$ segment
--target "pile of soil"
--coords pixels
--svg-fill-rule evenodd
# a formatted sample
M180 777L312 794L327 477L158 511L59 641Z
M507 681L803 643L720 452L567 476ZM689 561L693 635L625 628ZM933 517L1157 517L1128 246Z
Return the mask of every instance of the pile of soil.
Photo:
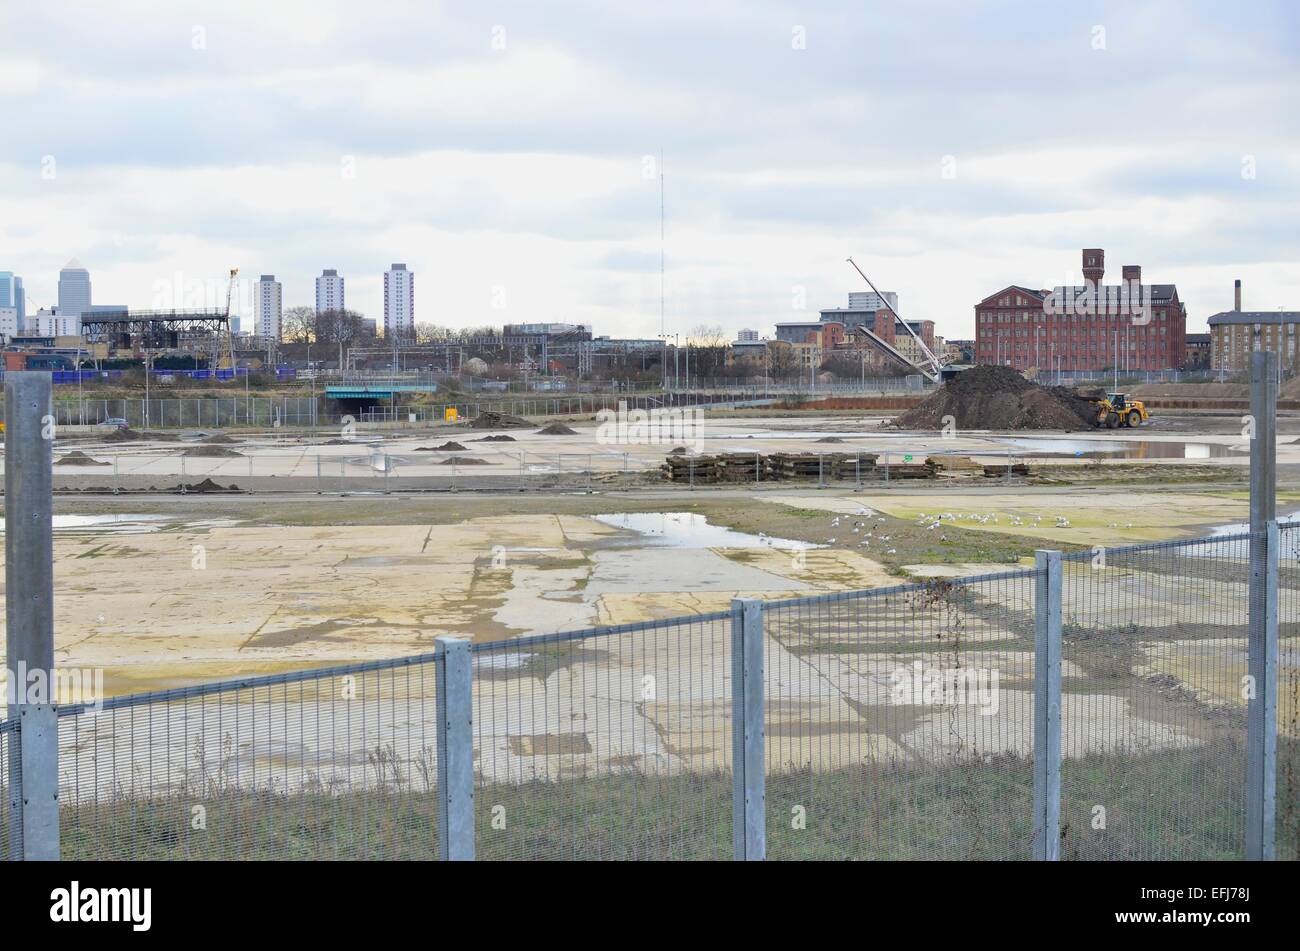
M673 456L678 455L683 455L687 454L687 448L679 446L672 449L668 454Z
M238 486L232 485L224 487L216 483L209 478L205 478L202 482L191 484L179 484L170 490L174 492L184 491L189 493L239 492Z
M241 457L243 453L220 446L204 444L188 448L182 451L181 455L188 457L209 457L213 458L234 457Z
M499 434L479 438L471 441L505 442L512 442L516 441L515 438L505 434Z
M981 365L959 373L928 398L896 419L895 424L898 428L921 430L941 430L946 417L951 416L958 430L1059 430L1072 431L1092 428L1096 412L1087 399L1077 396L1066 387L1044 387L1025 379L1019 372L1007 367Z
M444 465L460 465L464 466L485 465L491 465L489 461L473 457L452 456L443 460L437 464Z
M449 441L439 446L433 447L418 447L413 451L436 452L466 451L466 447L455 441Z
M577 435L577 431L564 424L556 422L549 425L537 431L538 435Z
M73 450L57 460L53 463L54 465L81 466L108 466L112 463L99 461L90 457L79 450Z
M486 411L481 413L469 424L471 428L486 429L503 429L508 428L531 427L533 423L521 417L492 411Z
M203 441L207 444L211 445L224 444L236 444L238 441L225 434L218 434L213 436L205 438Z
M839 437L831 436L827 436L814 441L820 443L842 443L845 441Z
M103 441L113 443L118 442L137 441L144 438L142 434L129 428L119 428L111 431L103 436Z

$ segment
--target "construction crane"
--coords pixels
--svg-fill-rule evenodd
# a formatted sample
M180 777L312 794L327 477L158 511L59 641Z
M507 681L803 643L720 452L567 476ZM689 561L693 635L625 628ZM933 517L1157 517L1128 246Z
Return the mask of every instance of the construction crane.
M232 267L229 272L229 281L225 311L229 367L233 369L235 364L233 345L233 334L230 322L230 315L236 278L239 272L239 267Z
M927 372L923 367L917 366L918 370L932 382L936 382L940 379L941 362L908 323L901 318L886 298L880 293L851 256L847 260L854 268L895 318L896 325L901 324L916 342L919 350L933 370Z

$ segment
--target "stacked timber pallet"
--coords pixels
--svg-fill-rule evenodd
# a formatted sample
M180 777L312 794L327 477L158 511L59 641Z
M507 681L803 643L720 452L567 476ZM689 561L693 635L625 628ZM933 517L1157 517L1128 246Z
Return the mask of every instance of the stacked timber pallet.
M766 477L764 459L760 453L729 453L716 456L717 480L723 482L754 482Z
M836 460L833 466L832 477L838 480L847 480L883 478L883 470L876 472L878 453L862 453L860 454L846 455Z
M717 458L713 456L680 454L676 455L669 454L661 469L668 481L696 484L717 482L719 478L719 468Z
M983 465L984 476L988 478L1005 478L1009 475L1019 477L1027 477L1030 473L1029 466L1024 463L1009 464L1003 463L1001 464L987 464Z
M932 455L928 457L925 464L937 472L958 473L979 473L984 467L967 456L945 455Z
M770 479L826 479L833 478L835 466L846 458L845 453L805 453L777 452L769 455L766 460L766 471Z
M892 464L888 466L888 479L926 479L935 477L936 470L924 463L904 463L902 464ZM876 466L877 478L885 478L885 466Z
M732 453L712 455L669 454L660 468L666 480L679 483L706 484L723 482L736 483L789 480L842 481L881 481L897 479L932 479L940 469L929 463L892 463L888 466L882 465L878 453L848 453L776 452L764 456L759 453Z

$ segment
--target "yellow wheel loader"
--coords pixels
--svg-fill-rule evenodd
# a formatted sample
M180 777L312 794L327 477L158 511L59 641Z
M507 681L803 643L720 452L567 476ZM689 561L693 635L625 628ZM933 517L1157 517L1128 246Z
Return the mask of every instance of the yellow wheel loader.
M1097 407L1096 426L1114 429L1121 427L1136 428L1149 420L1149 414L1143 402L1129 398L1125 393L1110 393L1105 398L1094 401Z

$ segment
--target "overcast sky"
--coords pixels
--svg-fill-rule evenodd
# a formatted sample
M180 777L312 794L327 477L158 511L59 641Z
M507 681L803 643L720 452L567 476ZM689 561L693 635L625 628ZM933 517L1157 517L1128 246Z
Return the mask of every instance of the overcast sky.
M771 332L774 321L811 318L865 286L844 260L852 253L879 288L898 291L904 317L934 319L946 336L973 336L973 304L1011 282L1045 287L1080 279L1079 248L1104 247L1111 279L1125 263L1142 264L1146 281L1178 284L1194 330L1231 303L1232 278L1242 278L1248 309L1300 308L1300 2L1055 3L479 2L84 2L5 0L0 6L0 268L24 276L30 308L55 303L58 268L75 256L91 271L96 303L169 304L198 281L223 300L227 268L280 278L286 306L313 303L314 276L331 267L346 276L349 306L382 317L382 271L399 260L416 272L416 320L455 326L542 320L590 322L601 335L655 336L660 330L659 152L665 155L668 332L709 324Z

